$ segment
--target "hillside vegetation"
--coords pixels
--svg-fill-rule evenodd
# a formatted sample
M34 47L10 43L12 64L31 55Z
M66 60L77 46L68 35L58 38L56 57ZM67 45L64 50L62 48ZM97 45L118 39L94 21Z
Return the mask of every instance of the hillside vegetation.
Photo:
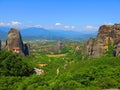
M10 52L0 51L0 90L97 90L113 88L120 88L120 59L119 57L115 57L109 56L110 57L105 56L98 58L92 59L88 59L82 60L81 58L81 54L82 53L78 52L75 54L73 54L73 52L66 53L66 56L50 57L47 56L47 54L39 54L35 56L31 57L29 57L21 58L17 56L17 57ZM35 67L43 69L45 72L44 74L40 75L33 74L33 67ZM44 63L48 65L45 67L40 67L39 65L40 63ZM56 70L59 69L59 72Z

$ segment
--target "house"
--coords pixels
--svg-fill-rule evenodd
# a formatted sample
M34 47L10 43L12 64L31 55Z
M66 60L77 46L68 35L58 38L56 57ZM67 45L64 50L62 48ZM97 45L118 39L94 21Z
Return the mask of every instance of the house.
M40 67L44 67L48 65L49 64L39 64Z
M34 68L35 73L38 75L44 74L44 70L36 68Z
M14 47L13 50L14 53L20 53L20 48L18 47Z

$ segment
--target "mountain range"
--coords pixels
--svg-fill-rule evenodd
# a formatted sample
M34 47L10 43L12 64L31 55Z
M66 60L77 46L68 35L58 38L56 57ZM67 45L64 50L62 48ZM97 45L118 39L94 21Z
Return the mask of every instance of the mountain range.
M20 32L24 40L33 40L38 39L42 40L40 39L51 40L86 40L91 37L95 37L97 33L98 32L89 33L81 32L69 30L50 30L42 28L31 27L29 28L20 29ZM1 40L5 40L8 32L10 29L10 27L0 27L0 38Z

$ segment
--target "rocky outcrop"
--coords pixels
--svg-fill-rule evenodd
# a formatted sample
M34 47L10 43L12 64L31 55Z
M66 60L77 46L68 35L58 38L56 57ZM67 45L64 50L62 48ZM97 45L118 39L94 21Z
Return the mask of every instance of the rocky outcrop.
M62 41L58 41L54 47L53 46L52 50L58 53L60 53L62 48L63 48L63 44Z
M108 46L111 44L115 47L116 51L115 49L116 56L120 56L120 24L117 24L113 25L102 25L99 29L99 30L98 34L96 38L91 38L87 41L86 46L87 51L86 49L86 51L88 56L91 57L97 57L101 56L104 52L108 51Z
M6 41L5 48L3 49L10 51L15 52L13 53L18 53L22 55L28 55L26 53L27 51L26 50L27 46L23 44L22 38L20 33L17 29L11 28L11 29L8 33L7 40ZM27 50L28 50L28 49L27 48Z
M116 24L113 26L113 30L112 34L113 32L114 45L114 46L116 50L116 56L120 56L120 24Z
M29 55L29 51L30 45L29 43L25 43L24 46L24 52L25 56Z

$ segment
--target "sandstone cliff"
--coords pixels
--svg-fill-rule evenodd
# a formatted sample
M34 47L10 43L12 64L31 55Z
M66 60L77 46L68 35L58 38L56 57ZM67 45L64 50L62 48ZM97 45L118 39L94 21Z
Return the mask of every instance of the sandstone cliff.
M11 29L8 33L7 40L6 41L5 48L3 49L10 51L15 52L13 53L18 53L22 55L28 55L24 52L28 52L29 51L25 51L29 49L26 49L26 45L23 44L22 38L20 33L17 29L11 28Z
M120 56L120 24L116 24L114 25L102 25L99 29L98 34L96 38L91 38L87 41L86 46L86 52L89 57L98 57L102 55L102 54L108 50L108 48L109 44L113 44L115 50L115 54L117 54L114 56Z

